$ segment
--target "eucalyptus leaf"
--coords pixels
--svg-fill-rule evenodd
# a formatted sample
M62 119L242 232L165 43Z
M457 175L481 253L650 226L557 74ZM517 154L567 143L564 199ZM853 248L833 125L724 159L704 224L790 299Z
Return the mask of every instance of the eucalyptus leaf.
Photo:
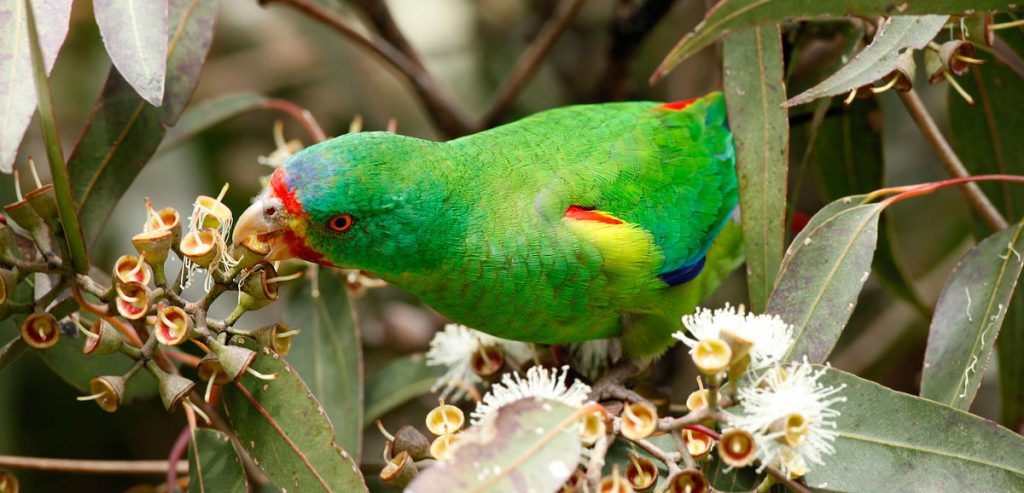
M224 407L238 439L257 465L276 484L293 492L318 491L339 491L350 492L367 490L361 472L352 457L335 442L333 427L323 408L292 366L278 355L248 339L235 336L233 343L260 352L251 367L261 373L278 375L275 380L265 381L246 375L237 385L226 385L223 389Z
M783 62L780 32L777 24L736 32L726 38L724 50L724 83L729 119L735 140L743 234L751 306L754 311L763 311L775 278L784 250L789 131L787 112L779 106L785 99L785 87L783 83Z
M843 94L881 79L891 73L896 67L900 53L907 49L922 49L934 38L947 22L948 15L925 15L921 16L897 16L885 19L871 43L838 71L822 82L785 102L786 107L807 103L819 98Z
M298 281L286 294L285 321L292 327L302 329L302 333L292 338L292 346L288 359L299 373L304 376L314 394L324 407L334 427L338 444L359 460L361 447L363 422L363 372L361 340L355 326L344 281L331 274L336 271L312 267L319 273L310 275L306 282Z
M924 362L920 396L960 409L968 410L975 398L1016 286L1024 261L1018 252L1024 249L1024 223L1019 223L984 240L968 253L955 269L939 298L929 332L929 337Z
M727 32L766 24L783 22L789 19L817 18L821 17L899 15L954 14L1011 8L1016 2L1004 0L938 0L894 2L890 0L722 0L708 11L703 21L691 32L682 37L661 63L653 77L661 78L681 62L712 43Z
M20 336L17 336L0 348L0 371L2 371L19 358L25 351L28 347Z
M861 197L847 197L833 202L816 214L788 248L766 311L779 316L794 327L795 342L783 360L798 360L805 356L812 362L824 362L841 334L855 306L860 292L868 276L877 241L879 217L884 206L878 204L863 204Z
M0 171L10 173L26 130L36 109L37 96L33 78L25 6L24 0L11 0L0 3L0 75L0 118ZM72 0L32 0L46 73L50 73L68 32Z
M1019 111L1024 105L1024 82L1016 71L984 52L979 52L977 57L986 60L986 64L975 68L959 79L965 90L975 98L975 105L969 105L951 89L948 94L949 124L953 148L971 174L1006 173L1019 175L1024 174L1024 112ZM1000 380L1001 408L1001 422L1017 430L1024 422L1024 358L1019 357L1024 351L1024 293L1018 290L1009 306L1005 324L996 342ZM987 182L978 184L990 199L1011 221L1019 221L1024 215L1024 189L1021 185L1003 182ZM1012 47L1024 47L1024 32L1020 29L999 30L999 35ZM979 237L989 233L979 231Z
M525 398L499 408L493 420L487 420L461 433L459 443L451 458L433 465L420 473L407 489L407 493L510 491L520 492L537 491L554 491L569 478L579 461L582 450L576 409L555 401Z
M186 0L169 0L169 41L167 47L167 82L163 98L168 102L165 108L155 108L142 99L118 71L112 69L84 131L68 160L73 198L78 204L83 231L88 242L95 240L118 201L156 151L168 125L175 121L183 106L194 90L199 69L205 59L212 36L213 19L216 13L216 1Z
M236 450L229 437L223 432L207 428L200 428L195 430L195 435L188 448L189 472L189 493L245 493L248 489L248 485L242 465Z
M442 366L427 366L423 353L417 353L408 356L400 357L367 378L365 385L365 406L363 425L368 425L409 401L428 393L439 377L445 374Z
M925 399L898 392L840 370L824 367L826 373L818 382L826 386L843 386L841 393L847 400L834 406L841 414L836 420L838 436L834 443L835 453L823 456L824 465L811 464L805 482L817 491L846 492L914 491L940 493L1024 491L1024 437L980 417Z
M114 65L123 77L141 97L154 106L160 106L163 102L165 78L167 70L166 55L168 47L168 0L93 0L95 17L107 51Z

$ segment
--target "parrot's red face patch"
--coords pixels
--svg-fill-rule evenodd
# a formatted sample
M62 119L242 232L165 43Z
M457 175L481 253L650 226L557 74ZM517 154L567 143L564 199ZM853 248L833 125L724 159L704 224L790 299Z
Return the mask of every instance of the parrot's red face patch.
M284 177L285 171L284 167L279 167L273 173L270 180L270 187L274 195L281 200L288 213L296 216L304 214L302 207L296 196L296 191L292 190L288 190L287 186L284 182Z
M671 110L680 111L684 109L695 102L698 99L696 98L686 100L673 102L663 104L658 106L658 108L666 109Z
M587 208L573 205L568 207L564 214L565 217L570 219L577 220L594 221L609 224L623 224L623 221L595 210L592 208Z

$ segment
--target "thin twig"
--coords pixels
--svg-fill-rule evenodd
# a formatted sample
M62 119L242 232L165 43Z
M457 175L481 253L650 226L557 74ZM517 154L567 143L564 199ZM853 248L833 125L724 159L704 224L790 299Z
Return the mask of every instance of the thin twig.
M425 106L429 114L440 129L450 137L465 135L472 130L473 126L461 110L427 70L386 41L373 35L364 35L342 17L311 0L262 0L261 4L277 3L291 7L328 26L378 56L394 68L408 80Z
M813 493L813 491L807 487L795 481L777 469L771 466L766 466L765 469L771 476L784 485L790 490L799 493Z
M517 96L532 78L550 51L567 28L582 6L585 0L563 0L559 5L554 15L550 18L530 45L520 57L516 64L497 91L490 108L479 124L478 129L489 128L498 122L515 100Z
M263 108L280 111L290 116L304 127L316 143L325 141L327 138L325 133L309 111L289 101L281 99L272 99L265 101L262 105Z
M915 91L911 90L906 92L897 91L901 100L926 138L945 165L950 174L956 177L965 177L970 175L966 168L944 137ZM1007 221L984 194L976 183L971 182L960 187L970 204L992 231L1000 231L1008 227Z
M0 455L0 468L25 469L77 473L100 474L119 474L130 475L151 474L158 475L167 473L169 461L163 460L142 460L138 461L122 460L86 460ZM188 461L179 461L176 465L177 474L188 474Z
M590 486L591 491L598 491L597 487L601 477L607 453L611 445L615 439L615 435L604 435L598 438L593 447L586 472L587 481Z
M393 18L387 4L384 0L352 0L351 3L361 9L374 28L381 36L385 40L402 53L411 61L422 67L424 66L419 56L404 35Z

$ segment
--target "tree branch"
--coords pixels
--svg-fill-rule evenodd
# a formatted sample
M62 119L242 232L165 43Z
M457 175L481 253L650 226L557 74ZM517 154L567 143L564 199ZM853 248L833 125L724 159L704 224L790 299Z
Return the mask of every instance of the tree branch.
M906 92L898 91L899 97L921 131L945 165L950 174L955 177L965 177L970 175L966 168L944 137L915 91L911 90ZM961 188L970 204L993 231L1000 231L1008 227L1007 221L984 194L976 183L971 182L963 185Z
M629 72L639 47L653 29L674 5L675 0L647 0L638 5L629 0L619 0L610 28L610 41L607 66L599 84L596 96L598 101L616 101L623 100L627 93L627 81Z
M147 460L133 461L64 459L0 455L0 468L24 469L93 474L154 475L161 475L167 473L169 461L164 460ZM176 463L176 470L178 474L188 474L188 462L183 460Z
M494 126L506 112L515 100L518 95L531 79L539 67L581 8L585 0L563 0L559 5L554 15L548 20L532 43L520 57L498 90L493 100L490 108L476 128L480 130Z
M328 26L384 60L406 78L426 108L428 113L440 130L450 137L456 137L470 133L473 127L468 118L425 68L386 41L375 36L362 34L339 15L323 7L311 0L261 0L261 4L277 3L291 7Z
M366 17L381 37L402 53L412 62L421 67L425 67L418 55L398 26L384 0L351 0L351 3L361 9Z

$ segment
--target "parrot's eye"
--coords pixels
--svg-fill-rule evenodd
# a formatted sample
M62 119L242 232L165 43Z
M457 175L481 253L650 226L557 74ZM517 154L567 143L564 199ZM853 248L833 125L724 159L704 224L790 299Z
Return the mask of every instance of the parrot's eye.
M349 214L345 213L341 213L334 216L329 220L328 225L334 232L344 232L351 228L354 221L353 217Z

